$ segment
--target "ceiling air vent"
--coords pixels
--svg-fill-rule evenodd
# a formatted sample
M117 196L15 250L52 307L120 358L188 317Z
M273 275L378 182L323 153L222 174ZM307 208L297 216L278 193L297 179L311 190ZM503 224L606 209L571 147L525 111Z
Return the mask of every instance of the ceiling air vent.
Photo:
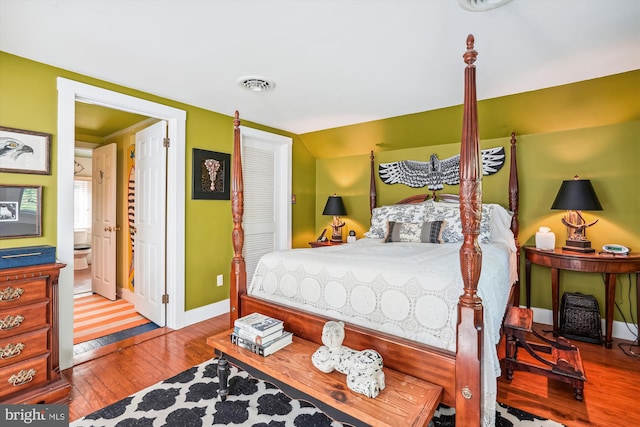
M275 82L259 77L242 77L238 82L241 86L248 90L256 92L261 92L270 90L275 88Z
M458 0L461 7L466 10L473 11L485 11L493 9L504 5L510 2L512 0Z

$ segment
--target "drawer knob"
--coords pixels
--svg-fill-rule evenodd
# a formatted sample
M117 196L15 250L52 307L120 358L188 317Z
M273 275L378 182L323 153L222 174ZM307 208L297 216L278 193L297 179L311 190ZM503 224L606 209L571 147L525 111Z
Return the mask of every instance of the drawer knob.
M7 330L15 328L19 326L24 321L24 317L21 315L13 316L15 315L8 315L4 319L0 319L0 330Z
M32 368L28 370L22 370L16 374L13 374L7 381L14 386L20 386L31 382L37 373L36 369Z
M0 302L8 302L13 301L19 299L22 294L24 293L24 289L22 288L14 288L10 286L1 291L0 292Z
M25 347L24 343L20 342L16 344L10 343L3 348L0 348L0 360L4 359L8 359L14 357L19 356Z

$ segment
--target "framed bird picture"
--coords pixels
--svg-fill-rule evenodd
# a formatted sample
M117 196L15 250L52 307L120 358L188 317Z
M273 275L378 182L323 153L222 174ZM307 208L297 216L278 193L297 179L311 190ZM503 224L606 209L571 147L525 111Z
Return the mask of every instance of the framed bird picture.
M42 174L46 175L50 174L50 164L51 134L5 127L0 126L0 172L36 174Z

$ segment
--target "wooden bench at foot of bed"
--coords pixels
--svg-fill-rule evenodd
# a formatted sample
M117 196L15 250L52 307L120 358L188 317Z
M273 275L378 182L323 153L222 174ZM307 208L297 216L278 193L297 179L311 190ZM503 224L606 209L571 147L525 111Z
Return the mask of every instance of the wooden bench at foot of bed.
M349 323L345 323L345 336L344 345L359 350L371 348L377 351L383 356L384 366L427 382L442 387L444 390L441 402L449 406L455 406L455 355L451 352L376 331L375 342L371 338L372 331ZM285 329L294 333L294 335L305 339L318 345L322 345L321 340L322 332L325 322L332 319L288 307L284 310L277 304L258 298L253 298L246 295L240 297L242 306L245 313L258 312L284 321Z
M291 393L290 397L309 400L339 422L352 423L354 419L371 426L382 427L423 427L428 425L436 410L443 394L443 388L388 368L384 367L386 386L375 399L351 391L346 385L346 376L337 372L326 374L316 369L312 363L311 356L318 348L317 344L295 336L293 343L271 355L266 357L260 356L231 343L230 336L232 330L207 338L207 343L231 363L236 363L251 374L264 380L271 382ZM328 411L326 407L338 412Z

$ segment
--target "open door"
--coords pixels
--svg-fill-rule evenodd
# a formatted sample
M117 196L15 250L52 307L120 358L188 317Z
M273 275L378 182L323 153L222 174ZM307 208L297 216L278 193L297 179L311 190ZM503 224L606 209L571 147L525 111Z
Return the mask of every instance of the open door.
M161 121L135 134L136 136L135 197L135 224L134 282L134 300L136 311L160 326L165 326L165 304L162 297L166 292L166 193L167 148L164 143L167 133L167 122Z
M117 153L116 144L109 144L94 149L92 165L92 240L92 291L103 296L108 299L116 300L116 233L119 229L116 224L116 183Z

